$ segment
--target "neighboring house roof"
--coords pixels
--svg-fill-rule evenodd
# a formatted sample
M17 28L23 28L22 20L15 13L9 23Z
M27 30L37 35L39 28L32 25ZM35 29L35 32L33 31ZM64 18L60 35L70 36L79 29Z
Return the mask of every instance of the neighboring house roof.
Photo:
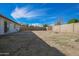
M22 25L18 23L4 16L0 14L0 18L1 17L5 19L10 21L19 25Z

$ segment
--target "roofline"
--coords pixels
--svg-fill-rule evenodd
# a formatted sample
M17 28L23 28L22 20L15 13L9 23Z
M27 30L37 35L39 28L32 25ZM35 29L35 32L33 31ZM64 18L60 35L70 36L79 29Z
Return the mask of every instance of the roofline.
M18 23L4 16L0 14L0 17L4 18L10 21L19 25L22 25Z

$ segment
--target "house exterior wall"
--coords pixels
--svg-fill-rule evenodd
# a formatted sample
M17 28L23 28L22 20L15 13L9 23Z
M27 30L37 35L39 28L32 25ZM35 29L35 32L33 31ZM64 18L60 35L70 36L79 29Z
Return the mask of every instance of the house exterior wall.
M9 33L10 31L9 32L10 26L10 21L9 21L5 19L5 20L7 23L7 32L5 33Z
M9 27L9 34L11 32L15 32L14 27L14 23L12 22L8 23L10 24Z
M14 28L15 32L19 31L20 29L20 25L16 24L14 24Z
M0 34L4 34L4 19L0 18Z
M8 30L9 34L11 32L16 32L20 30L20 26L18 24L11 22L9 22L9 32Z
M16 32L20 30L20 25L19 25L16 23L10 20L6 19L6 18L1 16L0 19L0 35L9 33ZM6 25L5 23L6 21ZM6 29L6 33L5 31Z
M8 33L15 32L14 27L14 23L8 20L5 19L3 20L7 22L7 32L5 33Z
M16 24L16 31L20 31L20 25Z

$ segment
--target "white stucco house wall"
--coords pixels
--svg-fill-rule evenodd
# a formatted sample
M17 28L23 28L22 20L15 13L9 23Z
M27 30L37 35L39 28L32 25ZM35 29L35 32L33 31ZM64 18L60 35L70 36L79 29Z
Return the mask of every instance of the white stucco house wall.
M20 30L20 27L21 25L9 19L4 16L0 15L0 35L9 33L16 32Z
M4 34L4 19L0 18L0 34Z

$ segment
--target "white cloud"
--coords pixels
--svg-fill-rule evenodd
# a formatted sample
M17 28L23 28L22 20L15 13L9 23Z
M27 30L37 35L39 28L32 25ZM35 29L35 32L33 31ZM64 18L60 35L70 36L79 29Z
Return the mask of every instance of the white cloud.
M28 18L26 19L33 18L39 16L43 16L47 13L45 13L46 9L39 9L28 11L30 10L26 7L22 7L20 8L16 7L12 12L11 15L14 19L23 18ZM47 8L47 10L48 10L48 9Z
M27 8L20 8L16 7L11 14L12 17L16 19L19 18L25 18L26 16L26 12L27 14L28 10Z

